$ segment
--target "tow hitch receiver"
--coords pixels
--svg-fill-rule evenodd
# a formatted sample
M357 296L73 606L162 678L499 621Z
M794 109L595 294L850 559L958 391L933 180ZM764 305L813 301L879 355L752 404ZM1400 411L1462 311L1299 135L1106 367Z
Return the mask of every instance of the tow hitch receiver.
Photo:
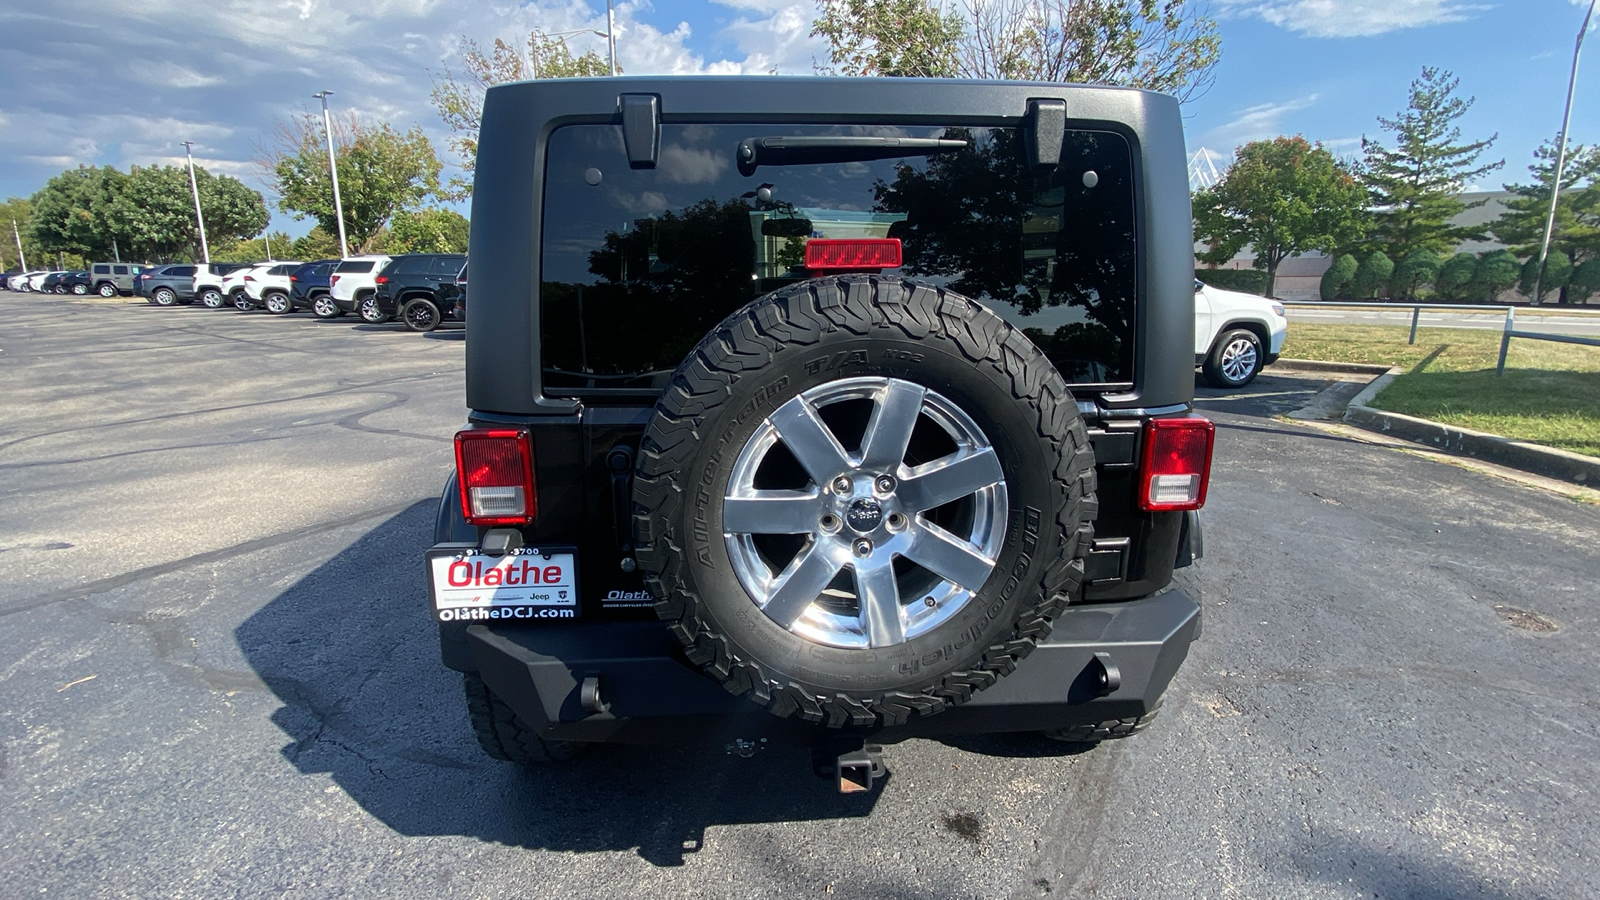
M842 739L819 744L813 748L813 770L820 777L834 779L841 793L854 793L871 791L875 781L888 773L881 755L882 749L881 745L865 743L858 739Z

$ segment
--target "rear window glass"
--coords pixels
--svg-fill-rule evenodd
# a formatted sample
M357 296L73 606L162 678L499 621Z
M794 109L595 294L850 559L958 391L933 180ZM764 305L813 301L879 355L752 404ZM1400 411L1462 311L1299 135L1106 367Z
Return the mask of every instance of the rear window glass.
M119 265L113 267L113 274L128 274L129 272L128 267Z
M392 262L385 268L386 272L392 275L401 274L422 274L427 272L430 264L429 257L403 257Z
M551 135L546 173L540 293L544 393L583 396L656 391L711 326L757 296L804 278L804 246L810 238L900 238L904 265L884 273L944 287L981 300L1033 339L1073 385L1131 384L1135 285L1134 199L1131 150L1125 138L1113 132L1068 130L1057 169L1035 176L1027 165L1023 133L1015 129L932 127L663 125L657 169L631 169L616 125L574 125ZM934 138L947 142L937 153L851 161L837 149L740 174L735 154L744 139L790 135Z
M364 273L371 272L374 266L376 261L372 260L350 260L339 263L334 271L341 274L348 273Z
M196 271L196 267L192 266L177 266L167 270L165 274L172 276L190 276L194 275Z
M439 257L433 260L431 270L431 274L444 274L453 275L460 271L462 260L456 257Z

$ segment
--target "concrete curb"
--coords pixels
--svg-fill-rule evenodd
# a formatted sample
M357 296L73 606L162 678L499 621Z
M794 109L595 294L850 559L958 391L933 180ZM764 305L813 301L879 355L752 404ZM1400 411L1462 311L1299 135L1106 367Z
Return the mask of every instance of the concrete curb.
M1455 454L1468 456L1549 478L1565 481L1584 486L1600 487L1600 459L1489 434L1377 409L1367 405L1404 369L1394 368L1375 379L1351 400L1343 416L1344 423Z

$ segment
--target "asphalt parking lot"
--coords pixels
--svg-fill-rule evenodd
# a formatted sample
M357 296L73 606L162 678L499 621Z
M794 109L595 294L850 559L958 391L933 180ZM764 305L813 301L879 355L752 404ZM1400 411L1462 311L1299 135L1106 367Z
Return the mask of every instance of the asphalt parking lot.
M1600 706L1596 705L1600 508L1455 466L1278 420L1329 384L1320 378L1265 376L1240 393L1203 391L1199 406L1221 426L1206 521L1205 630L1149 733L1085 753L1028 736L909 742L886 751L892 774L875 794L845 798L809 774L803 754L604 747L580 761L531 774L483 757L467 729L458 678L438 665L420 563L462 408L462 332L406 333L401 327L0 293L0 635L0 895L89 897L1042 897L1592 897L1600 883Z

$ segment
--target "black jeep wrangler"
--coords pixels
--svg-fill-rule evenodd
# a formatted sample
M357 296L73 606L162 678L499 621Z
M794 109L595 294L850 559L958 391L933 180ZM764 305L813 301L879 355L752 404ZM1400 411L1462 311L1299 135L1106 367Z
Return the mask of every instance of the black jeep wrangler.
M483 111L472 215L473 316L467 327L467 427L456 435L457 472L443 492L427 569L445 665L462 672L473 728L488 754L524 763L564 758L592 742L703 742L744 751L764 741L808 744L842 790L865 790L882 771L880 744L932 734L1037 731L1072 742L1122 737L1146 725L1201 627L1197 589L1173 573L1198 558L1213 426L1191 413L1193 325L1191 217L1179 107L1173 98L1134 90L1022 83L764 77L760 78L614 78L510 84L489 89Z

